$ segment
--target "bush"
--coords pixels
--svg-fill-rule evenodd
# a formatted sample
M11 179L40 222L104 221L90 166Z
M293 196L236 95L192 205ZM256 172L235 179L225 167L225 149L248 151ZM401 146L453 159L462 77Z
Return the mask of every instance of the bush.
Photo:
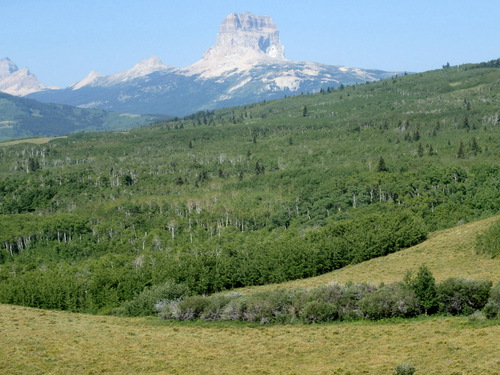
M492 283L490 280L474 280L450 278L437 285L437 295L439 310L440 313L455 315L469 315L478 310L482 309L487 303Z
M498 220L489 226L489 228L482 233L478 234L476 238L476 251L479 253L483 253L488 254L492 257L496 257L500 255L500 220Z
M335 319L348 321L360 319L362 315L360 310L359 303L367 294L373 293L376 289L374 286L364 283L349 283L345 285L342 285L336 282L333 282L327 285L319 287L314 289L309 292L303 306L308 302L312 302L312 301L329 303L335 307L336 313L337 315Z
M156 305L161 301L175 300L187 296L189 293L189 289L187 286L169 281L162 284L147 288L131 300L125 302L121 307L114 310L115 315L134 316L141 316L154 315L157 311Z
M394 373L396 375L413 375L416 371L415 367L411 364L407 363L405 363L397 366Z
M271 292L257 294L247 297L246 304L246 309L243 313L243 320L253 322L268 323L272 323L276 322L281 323L285 323L291 321L290 311L293 300L293 292L285 290L279 290Z
M499 318L500 316L500 282L498 282L490 291L490 296L483 310L487 318L490 319Z
M303 308L300 313L300 318L306 323L311 323L324 322L336 320L339 318L337 307L335 304L323 301L309 301Z
M176 319L181 320L194 320L200 318L205 309L210 305L210 301L207 297L203 296L190 296L178 302L177 308L178 310Z
M221 311L221 320L242 321L247 308L247 297L241 295L237 298L232 299Z
M378 319L398 317L410 317L418 315L421 311L419 301L412 290L402 283L396 283L384 286L375 292L367 295L360 301L360 308L365 318L372 319Z
M235 294L233 295L217 295L208 297L208 302L203 311L201 315L201 319L211 321L217 321L222 320L223 311L230 301L238 295Z

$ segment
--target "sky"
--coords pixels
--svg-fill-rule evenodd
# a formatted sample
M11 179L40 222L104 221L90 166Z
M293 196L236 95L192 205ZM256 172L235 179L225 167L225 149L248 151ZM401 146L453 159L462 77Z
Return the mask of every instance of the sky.
M395 71L420 72L439 68L448 62L452 65L496 59L500 57L500 0L421 0L417 1L391 0L162 0L0 0L0 58L8 57L21 68L28 67L44 85L66 87L83 79L93 70L105 75L117 73L131 68L138 62L156 54L166 65L184 67L201 59L203 52L214 45L220 24L228 14L248 12L272 17L279 30L281 43L285 46L285 57L291 60Z

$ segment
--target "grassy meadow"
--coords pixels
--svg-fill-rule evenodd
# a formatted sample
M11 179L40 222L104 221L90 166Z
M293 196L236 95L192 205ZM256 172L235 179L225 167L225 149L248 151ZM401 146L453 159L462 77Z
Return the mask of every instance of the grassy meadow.
M475 320L464 317L421 317L415 319L308 325L264 325L235 323L177 322L162 321L157 318L125 318L79 314L57 311L49 311L9 305L0 305L0 334L2 338L0 349L0 372L7 374L45 373L58 374L93 374L100 373L121 374L144 373L185 374L392 374L397 366L404 363L412 363L419 374L500 374L500 325L498 321ZM433 233L424 243L388 256L372 260L318 277L278 285L249 288L245 292L274 288L311 287L337 280L342 282L349 281L387 282L401 279L407 270L413 270L424 262L431 268L437 280L455 276L498 281L500 274L500 260L476 254L474 248L476 234L484 230L496 218L492 218Z
M500 350L500 325L489 326L469 322L464 318L433 318L392 322L317 325L271 326L199 324L169 324L150 318L130 318L102 317L53 311L46 311L0 304L2 344L0 348L0 372L7 374L47 373L54 374L95 374L99 373L120 374L148 373L181 374L392 374L396 366L403 363L412 363L420 374L500 374L500 360L497 355Z

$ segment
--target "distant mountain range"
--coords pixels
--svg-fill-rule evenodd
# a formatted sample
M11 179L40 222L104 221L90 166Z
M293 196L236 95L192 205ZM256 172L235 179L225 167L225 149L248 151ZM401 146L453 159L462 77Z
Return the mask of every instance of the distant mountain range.
M315 92L325 88L387 78L398 73L327 65L309 62L299 62L287 60L284 54L284 46L280 43L278 30L272 19L267 16L258 16L248 13L240 14L232 13L221 24L215 45L205 52L201 60L187 67L179 68L163 64L161 60L154 56L135 65L132 69L116 74L105 76L93 71L83 80L64 89L51 89L35 83L17 91L10 89L12 94L25 95L30 91L28 97L44 102L60 103L86 108L98 108L112 111L142 114L167 114L181 116L201 110L209 110L229 106L280 98L305 92Z

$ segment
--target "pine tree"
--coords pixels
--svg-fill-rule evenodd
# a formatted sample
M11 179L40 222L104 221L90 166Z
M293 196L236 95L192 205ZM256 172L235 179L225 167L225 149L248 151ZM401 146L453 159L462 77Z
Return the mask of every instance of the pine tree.
M418 146L417 153L419 157L423 157L424 155L424 149L421 142L419 142Z
M465 153L463 143L464 142L460 141L459 150L458 148L457 154L457 158L462 159L466 158L465 157Z
M408 274L405 281L414 292L416 296L419 300L426 314L431 313L436 309L437 305L437 296L435 279L431 272L426 265L422 265L419 269L418 273L414 279L412 279L410 274Z
M383 157L381 155L380 157L377 168L377 172L384 172L388 171L388 169L385 163L385 161Z
M480 148L478 144L477 139L474 137L472 137L470 145L470 147L474 153L474 155L477 155L478 152L480 152Z

